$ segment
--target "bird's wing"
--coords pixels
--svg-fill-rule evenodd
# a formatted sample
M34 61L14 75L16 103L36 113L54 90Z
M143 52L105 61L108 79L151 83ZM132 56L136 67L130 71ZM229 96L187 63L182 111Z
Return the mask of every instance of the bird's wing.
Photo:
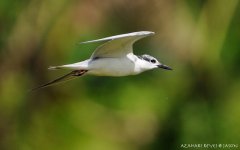
M127 53L132 53L132 45L138 40L147 36L153 35L154 33L155 32L145 31L139 31L141 32L136 32L125 34L118 35L104 38L90 41L82 42L82 44L85 43L90 43L94 42L107 41L107 42L103 44L96 48L96 49L92 55L91 58L102 57L119 57L129 54Z

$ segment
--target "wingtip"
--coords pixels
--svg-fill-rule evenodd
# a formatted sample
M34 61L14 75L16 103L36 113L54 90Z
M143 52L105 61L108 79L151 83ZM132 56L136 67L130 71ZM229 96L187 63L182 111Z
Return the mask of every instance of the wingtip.
M155 32L149 31L151 35L152 33L154 36Z
M77 43L79 44L83 44L92 43L94 41L86 41L82 42Z
M134 32L123 34L112 36L100 39L88 41L80 42L77 44L84 44L97 42L108 41L119 38L121 38L129 36L135 36L137 35L142 36L146 36L153 35L156 33L152 31L137 31L139 32Z
M138 35L141 36L150 36L155 34L155 32L149 31L137 31L139 32L133 32L128 34L132 36Z
M152 31L141 31L141 33L150 35L154 35L156 33Z

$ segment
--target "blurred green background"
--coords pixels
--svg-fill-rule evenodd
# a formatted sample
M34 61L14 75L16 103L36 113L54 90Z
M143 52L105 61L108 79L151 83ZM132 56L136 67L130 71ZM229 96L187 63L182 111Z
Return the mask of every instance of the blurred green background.
M180 149L181 144L219 143L226 144L240 144L240 43L240 6L238 0L221 1L217 0L142 0L133 1L122 0L0 0L0 150L7 150L139 150ZM137 76L117 77L101 77L87 76L59 85L40 90L31 94L26 93L31 88L51 80L66 73L66 71L47 71L48 66L72 63L87 59L100 43L77 45L78 42L143 30L155 31L156 35L142 40L134 45L135 53L140 55L145 53L156 56L160 61L172 67L175 71L154 70L143 73Z

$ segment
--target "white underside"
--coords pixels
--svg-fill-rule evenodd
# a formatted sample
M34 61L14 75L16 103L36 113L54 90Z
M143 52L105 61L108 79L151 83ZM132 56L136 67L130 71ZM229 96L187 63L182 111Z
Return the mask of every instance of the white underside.
M89 65L87 74L101 76L121 76L134 75L140 73L140 72L136 70L136 68L135 63L130 60L129 59L125 57L126 58L109 58L99 59L91 62Z
M140 73L146 70L147 69L142 68L141 61L140 63L136 56L131 53L124 57L114 58L98 58L94 60L89 59L84 61L72 64L65 65L56 67L57 68L76 70L87 70L89 71L85 74L93 75L102 76L120 76L135 75Z

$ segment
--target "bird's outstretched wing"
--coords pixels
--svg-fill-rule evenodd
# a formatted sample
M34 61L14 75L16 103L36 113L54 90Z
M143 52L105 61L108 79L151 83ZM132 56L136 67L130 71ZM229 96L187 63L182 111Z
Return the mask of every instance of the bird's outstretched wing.
M91 58L102 57L119 57L127 55L128 53L132 53L133 52L132 47L133 44L138 40L147 36L153 35L154 33L155 32L145 31L139 31L141 32L136 32L125 34L118 35L104 38L80 43L80 44L96 42L107 41L107 42L103 44L96 48L96 49L92 55Z

